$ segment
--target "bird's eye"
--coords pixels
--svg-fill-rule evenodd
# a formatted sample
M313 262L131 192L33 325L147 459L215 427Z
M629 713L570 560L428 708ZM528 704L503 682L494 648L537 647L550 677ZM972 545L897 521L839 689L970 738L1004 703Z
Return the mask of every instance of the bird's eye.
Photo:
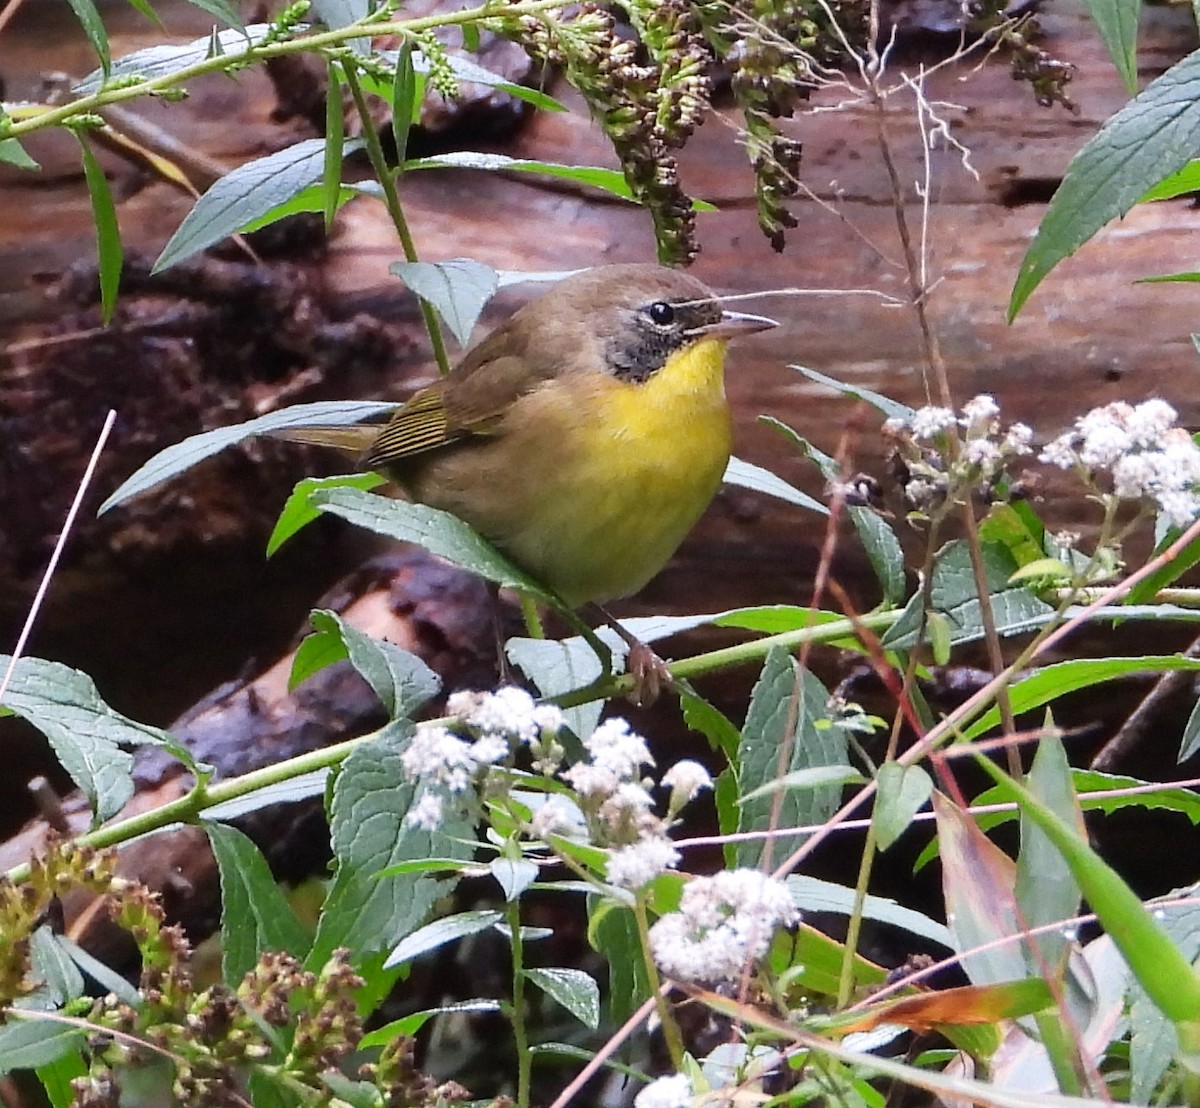
M655 325L665 327L675 322L675 309L671 304L661 301L652 303L646 311L650 319Z

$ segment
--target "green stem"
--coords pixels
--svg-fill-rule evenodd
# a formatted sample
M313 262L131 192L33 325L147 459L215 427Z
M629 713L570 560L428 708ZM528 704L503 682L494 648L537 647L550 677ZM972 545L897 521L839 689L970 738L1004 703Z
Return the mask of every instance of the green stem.
M414 241L405 217L393 174L388 165L377 130L373 123L353 60L346 59L341 67L359 115L367 154L382 191L386 208L399 237L407 261L411 263L419 260ZM430 339L433 352L441 373L445 376L450 370L448 357L437 314L432 304L418 296L420 307Z
M855 891L855 897L849 920L839 977L837 1004L839 1010L846 1008L850 1000L855 978L855 958L862 922L868 883L876 851L876 833L874 819L868 827L861 858Z
M512 1008L511 1015L518 1070L516 1108L529 1108L531 1088L532 1056L529 1047L524 998L525 978L519 902L513 899L506 906L507 920L511 935L512 965Z
M230 70L232 61L239 65L339 46L351 40L368 36L405 36L415 32L500 18L509 19L568 7L568 0L528 0L528 2L498 6L494 3L485 3L474 8L408 20L359 23L298 38L247 47L244 51L216 55L171 73L123 87L104 89L56 107L23 106L9 114L26 116L0 128L0 138L15 137L61 124L77 115L97 112L104 107L173 89L194 78L209 73Z
M669 1004L651 952L649 936L649 924L643 895L638 893L633 908L641 951L650 992L654 996L664 1038L672 1064L677 1073L683 1070L685 1052L680 1031Z

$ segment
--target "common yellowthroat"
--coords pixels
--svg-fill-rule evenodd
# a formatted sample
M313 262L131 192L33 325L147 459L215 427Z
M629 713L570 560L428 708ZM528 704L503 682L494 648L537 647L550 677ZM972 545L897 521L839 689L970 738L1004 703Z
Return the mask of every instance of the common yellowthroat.
M566 279L518 311L471 350L448 375L415 393L385 424L282 432L283 436L361 452L361 466L388 476L412 499L457 515L573 608L634 594L660 570L701 515L719 487L731 451L731 418L724 391L723 371L727 341L777 325L768 318L723 310L714 292L691 276L648 263L597 267Z

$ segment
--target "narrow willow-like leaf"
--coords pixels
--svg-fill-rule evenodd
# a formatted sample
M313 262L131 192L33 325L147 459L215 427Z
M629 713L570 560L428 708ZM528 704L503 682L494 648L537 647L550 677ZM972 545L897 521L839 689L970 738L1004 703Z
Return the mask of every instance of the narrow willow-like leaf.
M385 964L390 967L416 958L443 945L494 927L503 920L503 913L492 908L464 912L442 918L414 931L392 950Z
M391 126L396 154L396 162L402 173L405 163L409 134L419 106L416 99L417 83L413 60L413 46L411 40L406 39L397 52L394 77L391 92Z
M167 243L154 266L154 272L162 271L241 231L279 205L283 204L305 189L322 182L326 158L326 140L307 139L267 156L244 164L218 180L203 194ZM347 151L362 144L355 140L345 144Z
M862 902L863 917L897 927L916 935L933 940L948 948L953 948L953 939L948 929L942 924L919 912L905 907L891 899L868 894ZM848 914L854 910L857 899L856 890L807 875L794 874L785 879L796 905L806 912L824 911Z
M213 16L227 25L240 31L245 29L245 24L233 6L225 0L188 0L189 4Z
M72 1051L78 1050L84 1044L84 1032L78 1027L64 1025L56 1020L16 1019L0 1028L0 1075L7 1074L15 1070L36 1068L50 1064Z
M1138 90L1136 57L1138 22L1142 0L1083 0L1130 95L1136 95Z
M382 418L395 411L396 405L384 402L319 402L288 407L236 425L218 428L192 436L155 454L109 496L97 511L101 514L183 473L214 454L254 436L292 428L319 426L344 426Z
M887 418L909 419L913 413L913 409L872 390L847 384L812 369L799 365L792 365L788 367L815 382L833 389L838 392L851 397L862 400L878 410Z
M275 880L265 859L251 840L239 831L223 824L205 821L204 826L217 862L220 877L222 914L221 931L222 975L227 985L236 988L265 951L286 952L298 958L304 958L311 943L311 936L306 932Z
M103 21L93 0L69 0L70 5L80 23L89 42L95 51L101 63L102 71L107 75L111 70L111 55L108 37Z
M340 65L330 60L327 69L325 152L323 165L322 184L325 199L323 211L325 230L330 230L340 205L342 192L341 186L344 134L344 114Z
M976 757L976 763L991 776L1002 792L1019 804L1023 813L1036 823L1065 858L1076 881L1105 930L1113 938L1137 980L1153 1002L1174 1025L1179 1041L1179 1049L1186 1059L1194 1059L1200 1049L1200 976L1156 919L1120 876L1089 846L1086 840L1024 787L1016 783L985 757Z
M1171 655L1123 658L1075 659L1049 665L1015 682L1008 690L1013 711L1019 713L1043 706L1063 695L1129 674L1165 672L1175 670L1200 670L1200 660ZM976 738L999 723L999 711L993 707L964 731L964 739Z
M105 173L81 132L78 136L81 148L84 173L90 197L96 230L99 283L104 324L110 322L116 301L123 261L123 255L115 206Z
M827 507L766 469L732 456L723 475L723 483L749 489L825 515L829 512Z
M1200 147L1200 52L1193 53L1165 72L1108 121L1073 159L1042 220L1039 229L1021 264L1008 307L1008 319L1014 318L1030 295L1059 262L1076 251L1109 221L1125 214L1152 187L1185 166Z

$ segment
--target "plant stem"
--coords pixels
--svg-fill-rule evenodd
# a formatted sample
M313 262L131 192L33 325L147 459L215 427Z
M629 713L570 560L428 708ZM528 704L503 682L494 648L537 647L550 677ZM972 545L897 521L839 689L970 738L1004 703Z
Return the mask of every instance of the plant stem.
M519 904L516 899L506 905L507 921L511 935L512 967L512 1006L511 1017L517 1061L518 1073L516 1107L521 1108L530 1108L532 1057L529 1047L524 998L525 978Z
M229 50L167 74L130 85L100 90L65 104L51 107L22 105L20 110L10 114L25 116L0 127L0 138L15 137L61 124L77 115L97 112L108 105L136 99L175 88L191 79L208 73L226 71L250 63L342 45L356 38L396 35L403 36L439 27L460 25L502 17L506 19L560 9L567 6L567 0L530 0L500 7L490 2L473 8L408 20L359 23L288 40L248 46L240 52Z
M398 235L407 261L415 263L419 260L414 241L407 223L396 187L395 178L388 165L377 130L371 118L354 63L348 58L341 67L359 115L368 157L381 188L387 210ZM418 297L420 307L430 339L433 353L442 374L447 374L450 369L446 348L435 309L426 299Z
M685 1052L680 1031L670 1006L650 950L649 926L644 897L639 893L636 897L633 910L650 993L654 996L664 1038L673 1067L678 1072L683 1070Z

